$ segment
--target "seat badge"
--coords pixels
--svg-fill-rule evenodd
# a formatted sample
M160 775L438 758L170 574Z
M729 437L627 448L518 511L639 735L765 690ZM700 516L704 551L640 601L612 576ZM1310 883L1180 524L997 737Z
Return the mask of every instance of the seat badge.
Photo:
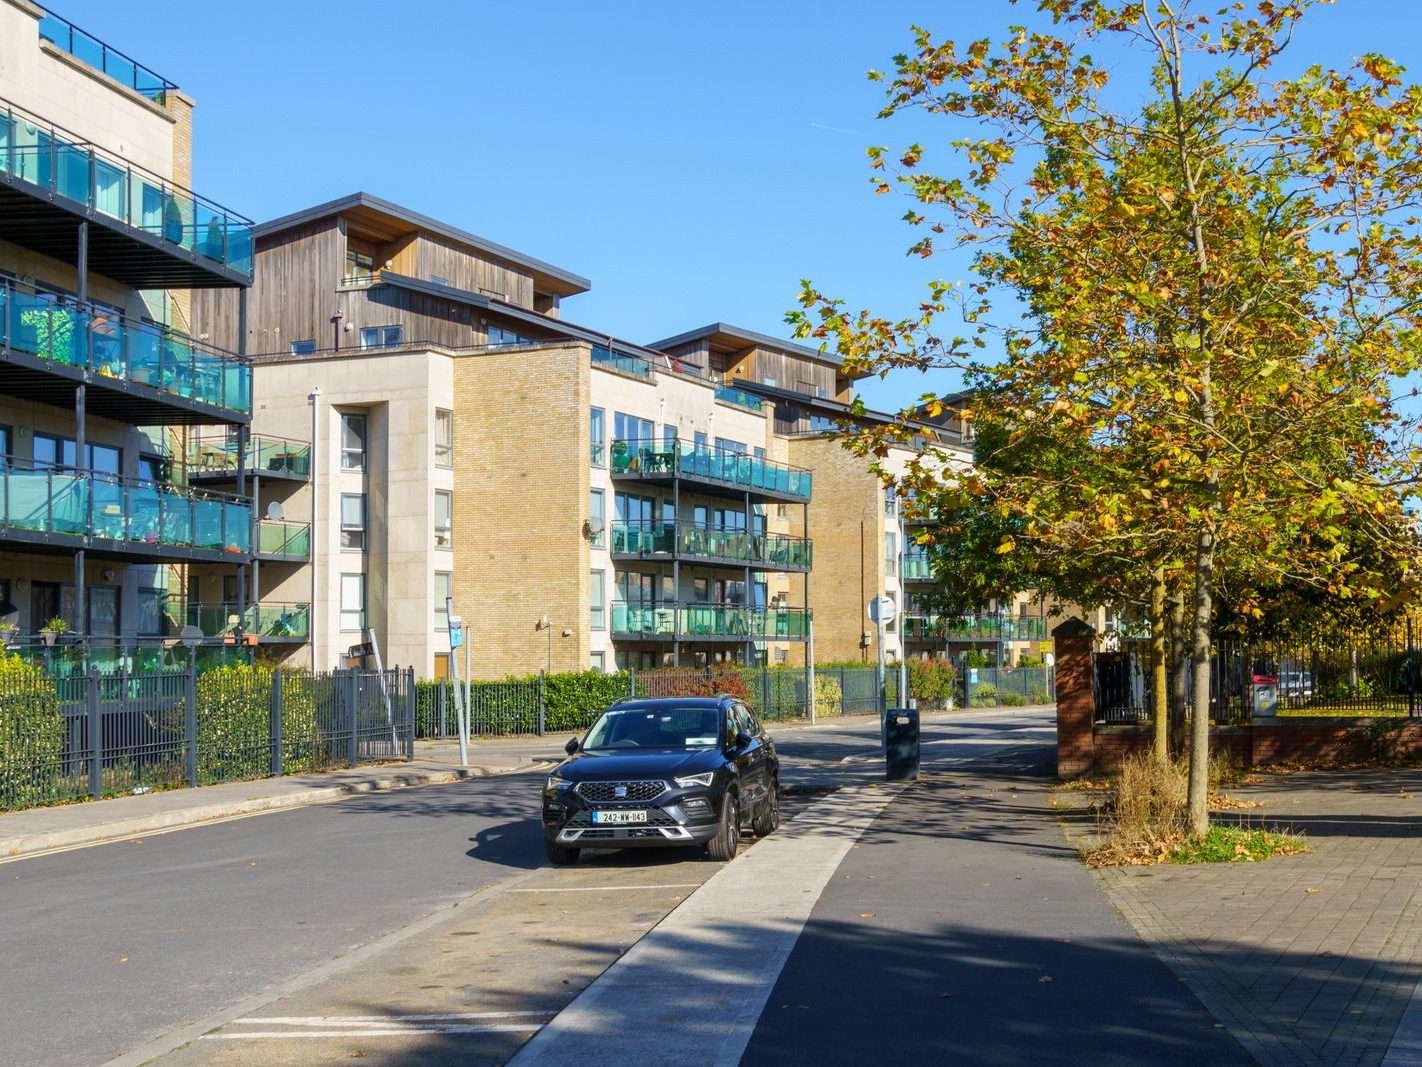
M625 799L627 796L627 787L624 785L616 785L614 788L614 799Z

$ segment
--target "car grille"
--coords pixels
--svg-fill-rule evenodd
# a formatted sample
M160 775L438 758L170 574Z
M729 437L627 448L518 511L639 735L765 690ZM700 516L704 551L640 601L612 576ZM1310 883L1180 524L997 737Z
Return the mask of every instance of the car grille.
M666 838L659 830L650 828L630 827L619 827L617 828L602 828L586 830L578 837L578 841L601 840L622 840L652 838L661 840Z
M638 826L674 826L678 825L674 818L661 809L654 808L647 811L647 821L643 824L619 824L619 828L634 828ZM579 810L570 817L564 825L568 828L575 828L592 826L591 815L588 810Z
M576 792L586 800L597 802L625 802L629 803L650 801L666 791L666 782L659 780L632 780L630 781L610 781L582 782L577 785ZM618 795L619 789L623 791L622 795Z

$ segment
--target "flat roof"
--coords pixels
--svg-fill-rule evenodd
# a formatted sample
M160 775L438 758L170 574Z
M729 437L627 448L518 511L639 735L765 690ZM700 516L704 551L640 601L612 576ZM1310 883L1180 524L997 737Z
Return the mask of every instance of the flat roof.
M589 291L592 285L589 279L365 192L357 192L350 195L289 214L257 225L253 233L259 239L334 215L365 211L403 225L400 233L423 232L442 237L532 272L540 289L561 296L569 296Z
M703 327L650 343L648 347L664 350L694 341L703 340L729 348L744 347L748 345L771 348L799 355L836 366L842 366L843 360L838 355L722 322L714 322Z

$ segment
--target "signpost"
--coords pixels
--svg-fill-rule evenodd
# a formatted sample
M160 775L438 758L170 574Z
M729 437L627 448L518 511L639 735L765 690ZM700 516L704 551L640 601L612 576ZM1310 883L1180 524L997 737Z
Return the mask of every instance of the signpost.
M454 691L458 729L461 766L468 767L468 711L464 692L460 683L459 660L458 652L464 641L462 619L452 613L452 596L446 600L450 649L449 661L454 683Z
M876 689L878 708L881 718L881 739L883 738L887 708L884 647L884 633L885 625L894 620L896 612L894 600L886 596L876 596L868 602L868 612L871 620L876 624L877 650Z

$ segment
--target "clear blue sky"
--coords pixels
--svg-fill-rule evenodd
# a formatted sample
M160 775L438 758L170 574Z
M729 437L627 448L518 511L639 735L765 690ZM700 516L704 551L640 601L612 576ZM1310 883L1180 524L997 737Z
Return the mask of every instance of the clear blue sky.
M869 67L889 68L894 52L911 50L914 22L956 39L1000 34L1012 22L1036 21L1029 7L993 0L691 3L561 2L494 4L471 0L377 0L143 4L122 0L55 0L54 11L180 85L198 101L194 184L199 192L259 221L359 190L368 191L590 277L593 291L565 304L566 317L642 343L718 320L781 336L801 278L886 315L909 313L930 277L962 277L961 262L908 260L904 200L870 194L863 150L868 144L932 143L936 126L921 119L877 121L883 90L864 79ZM1422 4L1409 0L1345 0L1313 14L1293 49L1292 61L1342 65L1361 52L1383 51L1422 76ZM897 407L948 381L911 375L861 383L864 399L874 407Z

